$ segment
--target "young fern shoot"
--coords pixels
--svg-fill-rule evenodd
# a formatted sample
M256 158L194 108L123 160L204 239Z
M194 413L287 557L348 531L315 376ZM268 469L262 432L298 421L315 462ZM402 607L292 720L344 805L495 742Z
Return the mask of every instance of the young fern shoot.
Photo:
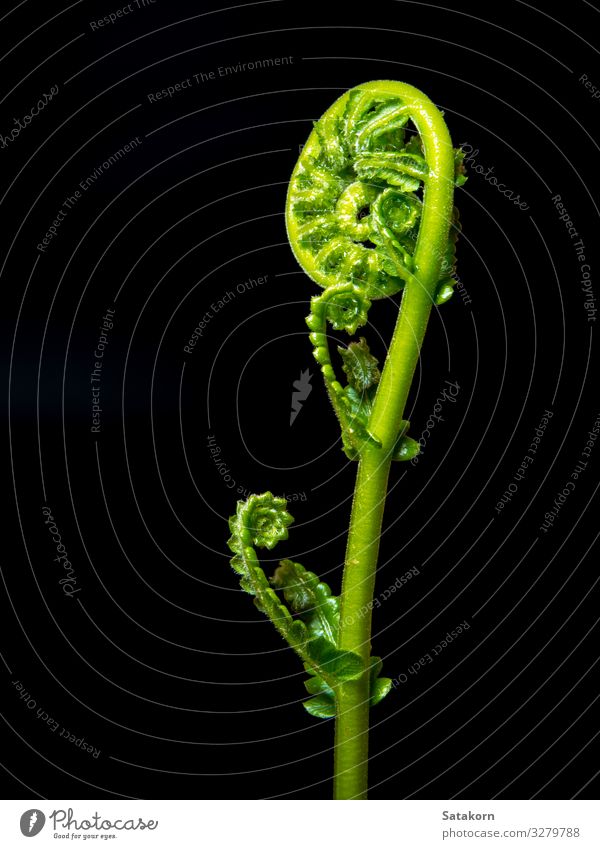
M316 359L341 430L342 447L347 457L358 464L340 597L333 596L329 586L299 564L284 559L269 580L258 562L255 548L270 548L287 537L292 518L283 499L266 493L238 502L236 515L230 519L232 562L243 589L254 596L255 603L299 656L308 674L306 710L317 718L335 717L334 795L336 799L367 799L369 710L391 691L391 679L381 677L381 659L371 655L371 611L384 508L391 463L414 458L420 445L408 436L409 422L402 418L431 310L448 300L453 291L458 215L453 205L454 186L463 184L462 152L453 148L442 114L425 95L410 85L388 80L361 84L342 95L315 124L293 172L287 196L286 223L291 248L306 274L325 291L312 299L307 322ZM363 337L339 348L345 380L336 375L328 341L328 325L353 337L367 322L371 302L403 292L396 324L382 371Z

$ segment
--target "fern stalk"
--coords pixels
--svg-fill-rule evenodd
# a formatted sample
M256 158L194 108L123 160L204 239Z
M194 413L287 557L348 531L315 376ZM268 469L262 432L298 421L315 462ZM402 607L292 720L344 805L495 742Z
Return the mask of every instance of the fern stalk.
M411 116L420 135L429 171L424 190L423 212L414 259L414 271L404 288L398 319L369 421L369 430L381 444L380 448L367 444L361 449L351 514L341 596L340 647L355 652L367 662L371 649L371 613L379 546L389 473L408 395L440 279L445 246L452 217L455 169L454 154L449 134L441 114L431 101L414 88L394 82L391 87L411 109ZM369 704L368 677L364 675L359 679L345 684L337 698L334 781L335 799L365 799L367 795Z
M230 519L232 566L240 574L242 585L301 659L309 678L305 686L311 698L304 704L309 713L320 718L335 718L334 794L336 799L367 799L369 710L389 693L392 680L380 676L382 660L371 655L371 612L386 495L392 462L412 459L420 448L408 435L409 422L402 419L433 304L442 305L452 294L458 218L453 205L454 186L464 183L461 151L454 150L442 114L426 96L412 86L388 80L362 84L341 96L316 123L291 177L286 207L286 224L291 247L303 270L325 291L312 299L308 325L316 359L341 429L342 447L348 459L358 463L340 598L332 595L329 587L300 565L285 560L269 580L258 563L255 547L269 547L286 538L291 519L284 501L266 493L238 503L237 515ZM371 302L400 292L402 297L396 325L382 372L363 338L338 349L346 378L344 383L336 373L327 327L353 335L367 323Z

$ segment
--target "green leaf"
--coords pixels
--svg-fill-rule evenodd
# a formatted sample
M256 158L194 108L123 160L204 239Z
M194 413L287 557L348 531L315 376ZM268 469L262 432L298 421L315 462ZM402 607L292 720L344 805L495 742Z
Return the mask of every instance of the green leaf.
M340 119L338 115L334 114L329 116L324 116L314 124L314 129L319 141L320 151L321 158L325 167L332 170L337 171L343 170L347 163L347 157L341 135L340 130Z
M373 224L372 241L380 247L387 257L384 267L387 273L396 275L406 282L411 279L414 268L414 254L422 205L418 198L394 188L386 188L371 205L371 217Z
M303 705L309 714L315 717L325 719L335 717L336 711L335 700L326 694L316 696L304 702Z
M354 125L350 133L351 137L350 143L355 153L380 150L383 142L384 147L392 135L397 134L402 138L404 128L409 119L408 111L404 108L399 98L391 97L385 99L368 97L363 99L358 108L363 112L360 116L354 106L354 114L347 114L346 121L347 128L351 121Z
M342 327L338 322L343 322L348 332L354 332L357 326L365 322L370 301L360 287L352 283L345 283L328 287L322 295L311 300L311 312L306 321L311 331L310 339L314 347L313 354L320 366L331 402L341 427L343 449L350 460L358 459L359 453L365 442L380 448L380 442L368 432L368 421L374 392L358 393L350 386L344 387L337 378L331 359L327 331L327 321L334 322L334 327ZM373 357L368 366L371 371L371 378L374 379L373 365L376 369L376 362ZM368 352L367 344L362 342L361 351ZM363 357L363 364L367 367L367 360Z
M402 420L393 454L392 459L396 461L406 461L410 460L418 454L420 450L420 446L418 442L407 435L410 426L410 422L406 420Z
M417 231L422 212L422 204L420 200L412 195L392 189L387 189L379 196L373 204L382 222L401 242L412 253L415 247ZM377 217L375 221L377 225Z
M337 640L339 621L339 599L333 596L328 585L320 580L313 572L308 571L300 564L284 559L277 568L270 582L275 589L283 592L284 598L292 612L298 615L305 624L311 636L323 636L335 644Z
M304 683L305 688L310 695L317 695L323 693L329 693L333 698L333 691L318 675L311 675L311 677L306 681Z
M372 408L375 392L370 389L362 391L358 391L351 384L345 388L346 407L348 411L350 421L356 430L360 424L365 430L365 434Z
M338 683L358 678L364 670L363 660L355 653L339 649L324 637L316 637L307 644L307 653L318 669L318 673L327 684L332 680Z
M339 345L338 349L343 361L343 370L347 376L349 385L360 393L379 383L380 375L377 358L371 354L369 347L365 339L361 337L358 342L352 342L345 348Z
M422 144L421 139L418 133L414 133L410 138L406 144L404 148L406 153L416 154L422 157L423 153L423 148Z
M282 560L270 582L258 561L254 545L272 548L278 540L287 538L287 528L294 518L288 513L286 499L274 497L270 492L259 495L252 495L245 501L238 501L236 514L228 520L232 535L227 543L234 554L231 560L232 569L239 575L241 588L253 596L256 607L271 620L277 631L298 654L311 678L306 684L307 691L319 701L309 700L307 710L315 716L331 716L335 710L334 690L344 682L357 678L364 672L364 663L358 655L338 648L336 644L339 625L339 599L332 595L329 586L301 565L290 560ZM280 591L286 603L279 598Z
M455 185L459 187L465 184L468 178L466 173L466 169L464 165L465 152L460 148L454 149L455 177Z
M312 715L322 718L329 718L335 715L335 695L333 690L318 676L313 675L305 682L305 688L310 695L316 697L308 700L303 703L306 710Z
M326 319L330 322L335 330L343 330L352 335L356 332L357 328L364 325L368 319L368 312L372 304L360 287L353 283L330 288L321 298L324 305Z
M379 703L389 693L392 688L392 679L384 677L382 678L378 678L373 684L371 691L370 705L373 706Z
M400 189L405 192L414 192L420 187L420 183L427 176L428 170L427 164L423 157L415 153L379 152L357 157L354 164L355 169L360 178L369 182L382 182Z
M435 297L435 304L439 306L447 302L451 298L454 293L454 288L455 280L452 278L445 278L439 282Z
M320 677L311 677L305 684L306 690L313 698L304 703L306 710L313 715L322 718L328 718L335 715L335 694ZM382 659L373 655L370 660L369 669L370 705L373 706L380 702L392 689L392 680L385 677L379 677L382 667Z
M245 501L238 501L236 515L229 518L229 525L232 535L228 543L232 551L237 554L243 545L271 549L280 541L288 538L288 527L294 520L287 510L287 503L285 499L273 496L269 491L260 495L252 495Z
M369 673L371 685L375 681L381 672L383 667L383 663L381 657L377 656L371 656L369 662Z
M348 386L344 387L341 399L344 406L345 416L346 455L351 459L357 459L361 448L366 443L380 447L380 443L369 433L368 427L377 385L380 378L377 359L371 354L366 339L362 338L357 342L352 342L347 348L337 347L343 361L343 369L349 380Z
M393 455L393 460L398 461L409 461L419 454L420 450L420 446L419 442L407 436L402 436L396 444Z
M360 393L351 386L346 386L343 399L346 413L345 429L342 436L346 453L349 459L358 459L360 451L365 444L369 444L374 447L381 447L381 442L369 432L368 428L376 387L372 387Z
M290 611L281 601L269 583L263 570L260 565L253 545L259 545L271 549L278 540L287 538L287 528L294 518L287 512L287 502L282 498L277 498L268 492L261 495L252 495L245 501L238 501L236 514L230 518L229 525L232 535L228 542L228 546L235 555L231 560L231 566L240 577L240 584L243 590L253 596L256 607L270 619L279 633L300 656L303 660L307 660L305 646L310 636L306 625L300 620L294 620Z
M370 679L370 705L373 706L381 701L390 691L392 687L392 680L385 677L379 678L383 666L381 658L373 655L370 659L369 675Z

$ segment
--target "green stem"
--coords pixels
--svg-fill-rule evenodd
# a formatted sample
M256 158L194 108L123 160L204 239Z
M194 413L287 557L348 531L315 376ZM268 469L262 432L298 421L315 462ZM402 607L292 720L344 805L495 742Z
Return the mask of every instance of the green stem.
M370 658L371 612L380 536L388 477L391 463L391 452L382 456L381 449L367 448L360 457L352 509L344 573L342 585L339 636L341 648L357 652L367 666ZM367 785L368 732L369 716L369 675L364 675L359 680L346 682L338 689L336 701L336 730L334 784L334 798L339 799L366 799Z
M339 642L341 648L358 653L368 667L371 645L371 612L380 539L390 466L405 407L439 280L453 208L454 154L449 134L441 114L430 100L415 88L390 81L387 86L409 106L412 120L420 134L429 171L425 182L422 219L414 259L415 266L412 279L406 284L396 325L382 374L368 428L381 443L381 449L368 445L361 451L352 508L342 588ZM334 789L335 799L366 799L368 783L369 676L366 672L359 680L343 683L336 694L336 720Z

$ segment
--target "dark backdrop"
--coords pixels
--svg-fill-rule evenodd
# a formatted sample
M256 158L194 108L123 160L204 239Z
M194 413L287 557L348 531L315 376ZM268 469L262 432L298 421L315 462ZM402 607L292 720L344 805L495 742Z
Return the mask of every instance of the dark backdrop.
M304 713L301 665L243 594L228 564L226 521L241 494L268 489L288 496L295 521L289 540L269 555L297 558L338 590L355 469L340 452L338 430L310 350L304 319L315 287L300 271L286 242L283 213L286 183L312 122L346 89L369 79L391 78L413 83L443 108L454 140L469 152L469 181L457 194L464 230L459 247L460 291L433 316L409 404L413 435L420 436L437 409L418 463L393 468L382 540L378 594L412 569L412 578L374 612L374 647L398 686L372 713L371 798L530 798L593 797L598 791L598 590L597 586L598 382L595 330L597 243L598 86L597 9L578 0L556 18L519 0L493 6L374 0L358 12L333 4L274 0L219 10L213 2L43 3L26 0L2 20L2 220L3 362L8 386L2 608L5 627L2 748L8 797L328 798L333 725ZM375 303L367 334L381 356L394 325L395 305ZM293 384L308 368L313 388L290 427ZM523 461L547 410L551 414L531 461ZM432 649L463 622L461 632L436 656ZM201 320L202 334L189 354L184 348ZM23 123L44 93L44 109ZM182 82L169 98L156 93ZM98 341L104 355L94 376ZM106 314L114 326L100 338ZM93 420L93 387L101 410Z

